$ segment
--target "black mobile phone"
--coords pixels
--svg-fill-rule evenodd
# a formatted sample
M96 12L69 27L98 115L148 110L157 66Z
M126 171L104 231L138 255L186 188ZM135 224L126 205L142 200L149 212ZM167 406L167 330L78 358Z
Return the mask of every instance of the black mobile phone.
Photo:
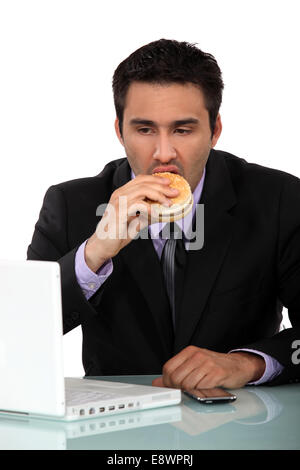
M199 403L206 404L231 403L237 399L236 395L232 394L225 390L220 388L214 388L212 389L200 389L184 390L183 393L199 402Z

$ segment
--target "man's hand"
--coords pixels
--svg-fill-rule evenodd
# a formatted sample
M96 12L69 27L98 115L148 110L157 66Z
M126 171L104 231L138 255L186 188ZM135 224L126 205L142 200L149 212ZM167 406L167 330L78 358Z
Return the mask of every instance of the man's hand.
M113 192L110 199L106 210L96 229L95 233L90 237L85 247L85 260L87 264L92 271L96 272L105 261L117 255L119 251L131 242L136 236L139 231L147 226L151 221L151 212L152 208L147 199L169 206L172 204L171 199L178 195L178 190L170 187L170 179L152 175L138 175L135 178Z
M162 387L167 387L185 389L224 387L225 388L240 388L249 382L258 380L263 375L265 368L265 362L263 358L253 353L243 352L223 353L219 353L194 346L188 346L175 356L168 361L163 367L163 376L153 380L152 385Z

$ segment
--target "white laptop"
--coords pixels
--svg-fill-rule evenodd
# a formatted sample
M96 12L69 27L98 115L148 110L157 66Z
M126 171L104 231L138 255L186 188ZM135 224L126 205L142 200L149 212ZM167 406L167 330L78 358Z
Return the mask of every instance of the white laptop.
M0 375L1 379L0 394L0 413L21 414L37 417L71 420L84 419L178 404L181 400L181 390L139 385L135 385L103 380L94 380L82 378L65 378L63 368L62 312L60 268L59 263L47 261L0 260Z

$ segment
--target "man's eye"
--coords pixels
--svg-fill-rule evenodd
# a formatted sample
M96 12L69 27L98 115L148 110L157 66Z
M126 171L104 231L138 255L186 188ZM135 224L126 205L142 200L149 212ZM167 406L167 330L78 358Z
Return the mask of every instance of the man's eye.
M175 133L182 135L190 133L190 130L189 129L185 129L177 128L176 130L175 128Z
M153 129L149 128L143 127L145 128L139 128L138 131L140 133L145 134L149 134L153 131L151 130Z

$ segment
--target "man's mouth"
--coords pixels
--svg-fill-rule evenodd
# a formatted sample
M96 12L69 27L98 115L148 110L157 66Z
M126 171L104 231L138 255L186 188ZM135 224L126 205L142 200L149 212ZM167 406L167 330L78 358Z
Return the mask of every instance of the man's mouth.
M155 168L152 172L152 174L154 174L160 172L168 172L178 174L180 174L178 168L175 166L172 165L168 166L163 166Z

